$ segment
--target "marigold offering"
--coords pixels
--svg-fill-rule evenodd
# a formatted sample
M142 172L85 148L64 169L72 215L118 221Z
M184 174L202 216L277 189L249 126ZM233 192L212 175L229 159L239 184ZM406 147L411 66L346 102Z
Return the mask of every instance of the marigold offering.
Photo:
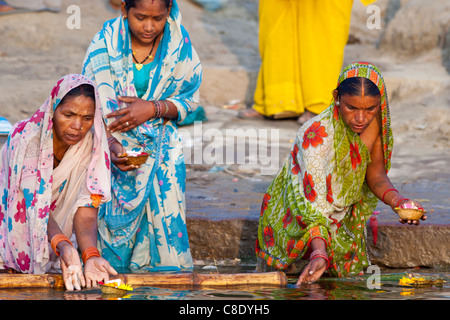
M105 282L106 283L99 282L101 289L104 294L119 294L123 293L127 291L133 291L133 289L130 285L124 284L122 284L121 279L116 279Z
M91 199L93 200L92 202L92 206L95 206L93 207L98 208L98 206L99 206L101 202L102 196L98 194L91 194Z

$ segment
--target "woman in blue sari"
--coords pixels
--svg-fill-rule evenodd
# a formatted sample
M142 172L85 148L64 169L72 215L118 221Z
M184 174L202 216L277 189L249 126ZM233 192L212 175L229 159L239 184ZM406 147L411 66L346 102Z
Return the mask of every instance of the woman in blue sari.
M108 138L112 163L112 200L99 209L99 248L103 255L117 270L179 270L193 267L186 225L185 193L185 166L181 140L176 127L198 106L200 85L202 78L202 68L198 57L192 45L188 34L181 24L181 17L176 0L124 0L121 6L121 16L105 23L102 30L96 34L87 52L82 73L91 78L98 86L104 117L108 130ZM131 151L150 153L146 163L138 167L126 164L127 158L124 154Z

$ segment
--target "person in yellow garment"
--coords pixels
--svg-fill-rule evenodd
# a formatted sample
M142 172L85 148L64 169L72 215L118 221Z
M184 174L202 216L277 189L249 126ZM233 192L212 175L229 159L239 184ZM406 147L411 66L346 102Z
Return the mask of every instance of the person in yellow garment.
M344 55L344 49L348 38L353 0L327 0L323 1L309 0L261 0L259 4L259 37L260 53L262 61L255 90L253 107L240 112L238 117L248 119L260 119L264 117L275 119L290 118L298 117L298 123L302 124L323 111L330 104L330 94L336 86L336 80L342 67ZM374 0L360 0L365 5L371 4Z

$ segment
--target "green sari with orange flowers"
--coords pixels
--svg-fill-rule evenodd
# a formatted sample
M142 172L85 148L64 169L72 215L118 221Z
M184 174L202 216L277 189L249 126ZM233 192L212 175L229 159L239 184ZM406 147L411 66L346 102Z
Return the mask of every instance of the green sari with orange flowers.
M331 276L359 275L371 263L366 250L366 224L377 204L378 200L370 190L365 180L366 170L371 161L370 153L358 135L349 128L340 116L338 107L333 102L327 109L303 125L299 130L291 152L280 171L270 185L264 197L261 210L256 247L256 255L265 260L268 265L280 270L288 270L291 265L308 258L310 251L310 242L317 237L326 241L328 255L331 263L328 271ZM384 82L378 68L368 63L354 63L343 69L338 81L338 85L344 80L351 77L366 77L377 85L381 94L382 139L386 173L389 171L393 142L389 113L388 101Z

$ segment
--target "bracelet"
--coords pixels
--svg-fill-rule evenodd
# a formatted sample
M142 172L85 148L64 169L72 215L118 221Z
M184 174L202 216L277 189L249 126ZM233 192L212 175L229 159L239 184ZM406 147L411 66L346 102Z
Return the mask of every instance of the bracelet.
M111 146L115 143L119 143L117 139L115 137L111 137L107 139L108 143L108 147L111 148Z
M386 190L383 194L381 199L384 204L384 198L386 194L390 191L397 191L395 192L399 193L398 190L394 189L390 189Z
M165 106L165 110L163 114L162 115L163 118L168 112L169 110L169 107L167 103L165 102L167 101L162 100L162 101Z
M154 102L153 100L155 107L155 118L160 118L161 116L161 105L159 101L155 100Z
M100 254L97 248L95 247L90 247L86 249L82 252L82 259L83 263L86 263L87 260L92 257L97 256L95 257L100 257Z
M60 254L57 250L57 246L60 242L64 241L68 242L73 246L72 242L63 234L57 234L50 240L51 247L57 256L61 255Z
M407 198L403 198L401 199L397 202L396 208L397 207L399 207L400 202L406 200L411 200Z
M313 251L310 256L310 261L311 261L317 258L324 258L327 262L327 269L329 268L330 264L330 262L327 253L319 249Z

